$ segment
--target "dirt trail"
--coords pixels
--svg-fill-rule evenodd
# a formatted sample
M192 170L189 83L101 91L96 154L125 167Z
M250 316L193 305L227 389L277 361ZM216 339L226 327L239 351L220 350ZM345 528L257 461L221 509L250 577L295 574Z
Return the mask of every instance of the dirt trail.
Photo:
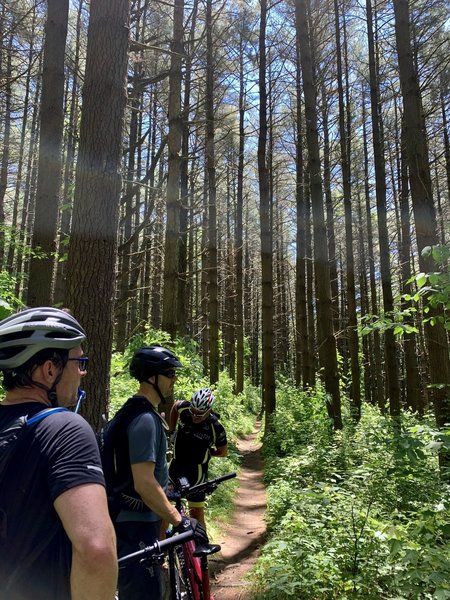
M216 600L250 600L245 576L255 563L259 553L259 548L265 542L266 528L264 517L266 506L266 495L262 477L262 460L260 450L261 444L255 441L260 427L258 422L256 431L238 442L238 449L243 456L242 463L242 468L239 478L239 486L236 493L234 515L220 540L214 540L222 546L221 552L210 559L210 567L212 587L212 591Z

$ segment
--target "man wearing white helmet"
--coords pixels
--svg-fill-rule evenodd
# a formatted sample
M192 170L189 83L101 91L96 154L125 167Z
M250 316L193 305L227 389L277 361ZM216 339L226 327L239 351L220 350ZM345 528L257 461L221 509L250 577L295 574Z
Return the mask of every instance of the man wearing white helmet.
M114 528L109 517L100 458L93 430L82 417L66 409L47 416L28 428L16 444L7 462L0 481L0 600L113 600L117 582L117 560ZM81 378L86 375L87 360L81 346L87 336L76 319L66 312L49 307L27 309L0 322L0 369L6 394L0 405L0 435L20 418L28 419L50 407L69 407L76 403Z
M169 424L174 443L173 456L169 469L170 478L174 482L181 477L186 477L192 486L207 480L210 456L221 457L226 456L228 452L226 432L217 414L212 411L214 400L214 394L210 388L201 388L193 394L190 401L179 401L174 404L170 413ZM189 496L189 503L190 515L205 526L204 506L205 494L201 493ZM178 422L178 429L175 433Z

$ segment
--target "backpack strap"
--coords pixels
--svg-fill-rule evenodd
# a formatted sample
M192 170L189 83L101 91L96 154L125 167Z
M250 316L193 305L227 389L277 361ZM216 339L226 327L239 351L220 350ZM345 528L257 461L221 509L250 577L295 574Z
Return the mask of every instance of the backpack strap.
M32 417L26 420L26 425L29 426L33 425L39 422L44 419L51 414L59 412L65 412L69 410L64 407L55 407L53 408L43 409Z

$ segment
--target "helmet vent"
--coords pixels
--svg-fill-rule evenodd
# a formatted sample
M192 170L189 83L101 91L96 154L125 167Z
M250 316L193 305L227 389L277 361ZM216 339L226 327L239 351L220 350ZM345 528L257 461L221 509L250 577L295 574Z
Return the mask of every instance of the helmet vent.
M13 340L27 339L28 338L33 334L33 331L29 330L23 330L23 331L7 334L0 336L0 342L2 343L6 343Z

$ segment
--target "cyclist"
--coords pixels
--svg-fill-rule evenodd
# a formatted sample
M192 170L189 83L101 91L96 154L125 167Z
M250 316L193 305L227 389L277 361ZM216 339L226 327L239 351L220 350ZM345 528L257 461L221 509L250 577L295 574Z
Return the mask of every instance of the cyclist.
M70 411L52 413L25 432L7 463L0 484L0 600L80 600L86 598L98 600L113 600L117 581L117 564L115 535L108 511L98 447L93 431L82 417ZM68 407L76 403L80 381L86 374L87 359L81 347L86 338L85 332L76 319L66 312L50 307L42 307L24 310L0 322L0 363L6 395L0 406L0 432L6 430L22 416L30 417L49 407Z
M127 459L130 463L134 490L130 499L129 508L122 509L116 520L119 556L123 556L153 543L159 538L162 520L170 522L179 532L193 527L197 542L206 543L207 539L204 529L193 519L183 518L166 497L166 491L168 480L166 423L157 410L158 406L172 396L177 376L177 369L182 366L177 357L169 350L160 346L149 346L139 349L134 355L130 365L130 375L139 381L139 387L135 395L148 401L148 411L136 416L127 429ZM160 600L162 596L162 579L159 565L149 566L131 562L127 567L119 572L119 600Z
M225 429L219 420L219 415L213 412L214 396L210 388L201 388L193 394L190 401L178 401L174 403L169 417L171 434L171 438L174 442L173 455L169 469L170 478L174 483L179 478L183 476L187 478L191 486L195 485L207 480L209 460L211 456L220 457L226 456L228 452L227 439ZM205 527L204 505L205 493L190 495L188 500L190 516L198 520ZM176 424L179 423L178 428L175 433Z

